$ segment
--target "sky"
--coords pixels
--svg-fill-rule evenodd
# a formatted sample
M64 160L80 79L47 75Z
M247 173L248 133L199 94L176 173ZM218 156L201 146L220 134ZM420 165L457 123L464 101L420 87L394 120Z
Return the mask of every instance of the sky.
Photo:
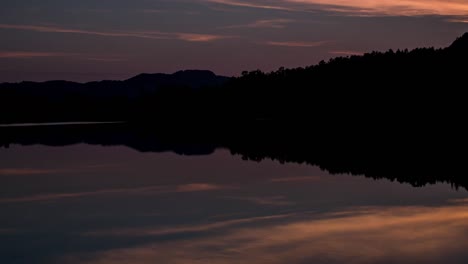
M231 0L23 0L19 1L3 1L0 13L0 82L40 81L61 79L83 82L106 79L123 80L140 73L172 73L179 70L192 69L208 69L220 75L235 76L246 70L272 71L282 67L304 67L332 57L359 54L375 50L381 51L421 47L444 47L468 30L468 1L463 0Z

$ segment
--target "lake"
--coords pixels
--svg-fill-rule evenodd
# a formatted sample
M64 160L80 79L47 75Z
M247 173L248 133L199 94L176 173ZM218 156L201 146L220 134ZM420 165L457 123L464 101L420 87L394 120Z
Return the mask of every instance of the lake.
M0 263L83 263L88 264L127 263L211 263L215 264L252 263L466 263L468 259L468 192L463 188L455 189L448 183L430 184L417 188L409 184L385 179L376 180L359 175L331 174L316 166L267 160L259 162L244 160L225 148L217 148L213 151L194 151L180 155L168 148L157 151L143 151L123 145L85 144L78 140L72 144L39 144L35 142L13 143L0 149Z

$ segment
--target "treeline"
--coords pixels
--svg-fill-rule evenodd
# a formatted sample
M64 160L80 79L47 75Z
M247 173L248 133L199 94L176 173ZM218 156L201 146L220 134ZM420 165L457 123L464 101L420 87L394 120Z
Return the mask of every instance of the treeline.
M191 72L191 79L175 73L169 81L163 81L156 75L141 75L123 82L107 81L84 84L61 82L6 84L0 85L1 105L0 123L63 121L101 121L120 120L151 123L172 122L215 124L219 123L234 124L259 120L277 122L307 122L325 128L336 128L345 127L385 129L399 128L430 129L434 126L452 126L460 124L466 110L465 95L465 75L468 68L468 35L464 35L448 47L443 49L425 48L369 53L362 56L340 57L305 68L283 69L267 73L259 71L243 72L242 76L228 79L203 72ZM193 81L197 83L194 89Z

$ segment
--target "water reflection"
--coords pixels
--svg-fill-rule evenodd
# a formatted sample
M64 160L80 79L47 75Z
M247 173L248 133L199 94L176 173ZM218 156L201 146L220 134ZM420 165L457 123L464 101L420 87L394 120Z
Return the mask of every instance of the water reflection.
M94 254L86 263L152 263L156 260L162 263L313 263L464 263L468 257L465 244L468 234L468 205L448 205L441 207L425 207L421 206L403 207L375 207L353 208L328 214L316 215L312 214L282 215L241 219L196 226L165 229L122 230L109 233L95 233L91 235L123 236L127 237L142 236L158 236L173 232L207 232L223 229L220 233L200 235L195 238L148 244L135 247L111 250ZM246 222L253 226L236 226ZM70 263L79 262L71 256ZM269 220L279 220L280 222L273 222Z
M71 124L59 126L7 127L0 128L0 146L8 147L13 144L30 145L65 146L82 143L105 146L126 146L141 152L172 152L183 155L210 155L217 149L228 149L233 154L242 156L246 160L261 161L265 159L277 160L281 162L304 163L316 166L333 174L346 173L378 179L385 178L393 181L404 182L419 187L440 182L449 183L455 188L463 187L468 190L468 179L465 175L465 162L463 156L458 154L464 150L464 142L453 142L448 139L427 139L422 135L407 131L407 136L382 138L377 138L371 131L347 133L341 131L325 132L304 126L296 127L289 127L285 124L264 123L259 122L237 127L194 126L186 127L178 125L170 126L152 126L131 123L97 124ZM249 130L242 130L243 126L247 126Z
M226 150L216 150L212 155L182 156L173 153L141 152L122 146L108 147L77 144L64 147L28 146L11 145L9 149L0 149L0 263L83 263L96 264L121 263L322 263L466 263L468 256L465 245L468 241L468 192L453 190L449 184L439 184L418 188L385 180L372 181L364 177L352 177L348 175L332 175L314 166L290 163L245 161Z

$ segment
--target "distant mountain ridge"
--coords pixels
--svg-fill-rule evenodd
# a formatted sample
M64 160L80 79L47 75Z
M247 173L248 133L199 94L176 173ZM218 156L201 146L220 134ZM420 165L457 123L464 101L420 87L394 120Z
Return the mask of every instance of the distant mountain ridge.
M60 99L71 96L87 96L100 98L107 97L135 97L142 96L156 92L158 89L168 87L185 87L195 89L203 87L220 86L229 80L229 77L215 75L213 72L206 70L182 70L172 74L156 73L153 74L143 73L123 81L107 80L82 83L73 82L69 81L57 80L42 82L31 82L27 81L18 83L4 83L0 84L0 94L8 93L11 95L15 94L20 97L23 92L25 96L37 96L41 97L48 96L52 98Z

